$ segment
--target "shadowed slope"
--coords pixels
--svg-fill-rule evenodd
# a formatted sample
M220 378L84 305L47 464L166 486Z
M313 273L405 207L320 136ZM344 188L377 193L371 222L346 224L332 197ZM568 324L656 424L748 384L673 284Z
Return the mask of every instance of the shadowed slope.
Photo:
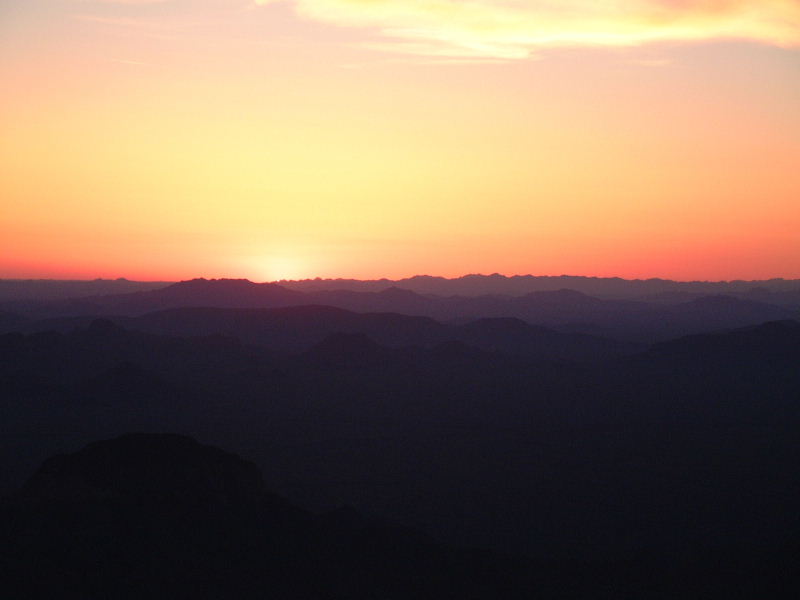
M439 598L469 592L488 599L494 591L520 599L535 588L528 561L438 546L415 532L387 526L353 514L344 520L340 511L319 518L299 509L266 490L256 466L234 455L174 434L130 434L111 440L93 443L78 452L48 459L18 494L0 504L0 586L9 597L112 598L252 598L275 597L291 599Z
M661 561L655 557L617 562L547 562L440 545L414 531L382 524L345 507L318 517L297 508L266 489L255 465L234 455L174 434L130 434L111 440L92 443L81 451L48 459L18 494L0 502L0 586L7 597L110 598L278 598L290 600L381 599L389 600L463 598L485 599L506 598L730 598L732 593L765 594L772 598L792 597L798 563L796 547L773 550L746 564L724 555L699 562Z

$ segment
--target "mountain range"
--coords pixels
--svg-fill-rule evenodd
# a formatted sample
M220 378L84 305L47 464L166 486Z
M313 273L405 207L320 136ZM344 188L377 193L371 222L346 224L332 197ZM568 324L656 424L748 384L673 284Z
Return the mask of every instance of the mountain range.
M14 597L262 597L265 590L285 598L422 598L475 597L652 598L775 597L798 588L800 417L800 330L797 307L762 301L792 290L703 295L673 290L648 299L597 297L572 289L540 290L517 295L434 295L393 286L371 291L298 289L243 280L194 280L129 293L6 302L0 315L0 491L0 589Z
M602 298L670 301L679 300L685 301L697 296L722 294L746 296L771 302L797 304L800 293L800 280L787 279L716 281L676 281L658 278L629 280L617 277L551 276L517 275L512 276L472 274L454 278L448 278L422 275L396 280L387 279L367 280L345 279L329 279L283 280L276 283L287 289L306 292L330 291L378 292L394 287L424 295L451 296L509 295L518 296L539 291L556 291L562 289L571 289ZM46 300L87 297L148 290L166 287L175 282L137 282L120 278L116 280L69 281L51 280L0 280L0 302L15 300Z
M690 300L673 303L602 299L567 289L529 293L522 296L432 296L392 287L376 292L333 291L329 290L301 292L270 283L258 284L243 280L209 280L200 279L177 283L157 290L40 303L6 303L6 315L0 322L26 317L37 320L49 317L88 315L138 316L167 309L192 307L239 308L271 308L312 305L329 306L357 312L386 312L425 317L451 323L488 318L518 319L532 325L559 329L566 332L598 335L631 342L646 343L694 333L759 324L768 321L796 318L800 311L800 304L790 307L731 296L701 296Z
M794 321L775 322L729 332L686 337L599 363L556 363L477 349L455 340L431 346L383 346L362 333L334 333L300 354L281 354L225 336L167 336L126 329L101 319L71 332L12 333L0 336L0 416L4 425L0 489L11 491L36 464L61 449L131 431L170 431L191 435L254 457L280 495L315 512L348 505L424 531L446 542L543 557L624 557L650 550L671 554L701 553L708 543L747 549L757 544L782 545L793 531L796 505L800 384L800 326Z

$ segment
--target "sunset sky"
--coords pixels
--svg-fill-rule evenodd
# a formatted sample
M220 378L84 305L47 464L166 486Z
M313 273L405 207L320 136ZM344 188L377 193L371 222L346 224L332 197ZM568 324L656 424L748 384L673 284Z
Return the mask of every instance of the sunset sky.
M171 280L195 277L246 277L257 281L312 277L403 277L421 273L449 276L483 273L720 279L800 278L800 0L0 0L0 278L117 278Z

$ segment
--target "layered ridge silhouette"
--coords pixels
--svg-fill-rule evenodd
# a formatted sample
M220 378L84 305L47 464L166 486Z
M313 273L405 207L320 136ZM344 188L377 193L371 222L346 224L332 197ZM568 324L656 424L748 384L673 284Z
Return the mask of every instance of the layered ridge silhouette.
M509 318L522 320L532 325L555 327L567 332L593 334L635 342L650 342L694 333L758 324L766 321L796 318L800 310L800 301L781 306L744 297L718 295L693 297L676 302L609 299L600 299L569 289L533 292L520 296L432 296L392 287L376 292L333 290L301 292L273 284L257 284L244 280L193 280L150 291L128 294L99 296L48 303L11 303L0 323L7 331L15 325L3 325L4 321L22 318L40 320L47 317L84 315L137 316L165 309L192 307L239 308L272 308L296 306L321 305L359 312L387 312L427 317L447 322L454 322L484 318Z
M551 362L481 350L454 340L435 345L388 347L361 333L334 333L300 354L281 354L225 336L175 337L126 330L108 321L99 321L70 333L7 334L0 337L0 381L3 387L3 489L12 489L35 464L60 447L135 430L194 433L233 449L246 449L268 471L279 492L302 505L319 510L347 504L380 513L453 542L541 555L622 555L648 548L685 552L712 544L779 544L794 520L800 389L800 326L789 320L731 332L688 337L600 363Z
M794 294L788 286L710 295L669 289L647 299L596 297L568 288L509 295L433 295L393 286L372 291L295 289L240 280L196 280L133 293L12 304L0 313L0 492L12 495L3 505L8 579L22 591L44 565L44 590L60 587L79 598L122 582L131 597L162 594L248 597L267 585L282 597L515 597L530 597L532 588L545 597L708 597L709 592L777 595L794 586L800 525L797 519L800 408L800 326L794 306L762 301ZM133 431L145 432L49 461L19 493L13 493L49 455L69 453L94 440L112 438ZM267 487L253 469L180 436L190 436L250 457L268 482ZM173 479L157 469L149 480L144 464L159 462L175 470ZM82 540L73 562L59 563L71 539ZM165 549L151 558L144 557L145 542ZM84 575L92 561L103 565L94 576ZM115 550L119 538L131 552ZM230 474L217 477L214 463ZM230 544L219 533L231 529Z

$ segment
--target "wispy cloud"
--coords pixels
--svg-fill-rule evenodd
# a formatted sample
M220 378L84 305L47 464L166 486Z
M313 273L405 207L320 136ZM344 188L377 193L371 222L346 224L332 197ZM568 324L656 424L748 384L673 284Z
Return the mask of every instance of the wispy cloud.
M289 3L301 17L341 26L367 28L380 34L383 40L369 45L374 49L416 55L456 58L492 58L504 60L527 58L541 48L579 46L635 46L658 41L687 42L721 39L741 39L781 46L800 45L800 1L796 0L254 0L257 5Z

